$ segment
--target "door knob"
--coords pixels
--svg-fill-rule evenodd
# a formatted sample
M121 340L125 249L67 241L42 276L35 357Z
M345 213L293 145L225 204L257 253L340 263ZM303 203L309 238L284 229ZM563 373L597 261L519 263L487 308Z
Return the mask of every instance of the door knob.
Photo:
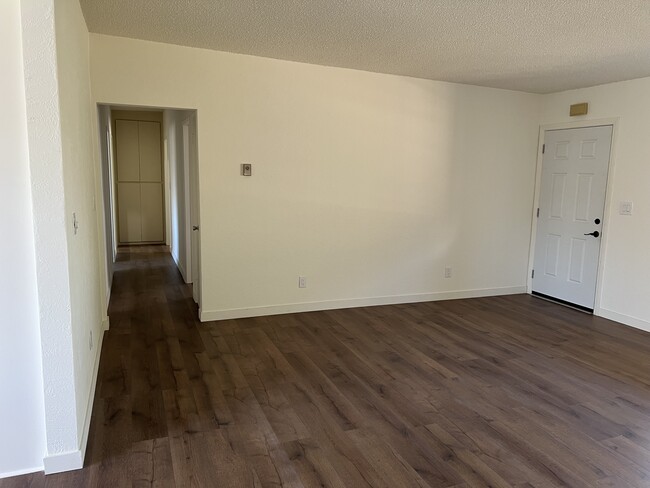
M194 226L193 225L192 230L195 231L199 230L199 226Z
M595 231L590 233L586 233L583 235L590 235L594 237L599 237L600 234L599 231Z

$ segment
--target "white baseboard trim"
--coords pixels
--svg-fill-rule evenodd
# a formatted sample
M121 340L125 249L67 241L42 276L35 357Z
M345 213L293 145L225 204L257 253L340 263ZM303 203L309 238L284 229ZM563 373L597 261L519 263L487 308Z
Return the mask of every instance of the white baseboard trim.
M4 472L0 473L0 479L9 478L43 471L43 466L35 466L37 467L27 468L21 469L8 472Z
M200 310L199 315L201 322L242 318L295 313L372 306L422 302L504 295L526 293L526 286L509 287L465 290L406 295L402 295L348 299L298 303L235 309L219 310Z
M609 310L600 308L595 314L604 318L621 323L625 325L629 326L649 332L650 332L650 322L634 317Z
M79 450L56 454L44 457L44 471L46 475L69 471L75 470L83 468L83 453Z
M80 445L80 451L82 454L82 466L86 450L94 402L98 377L98 373L104 336L105 332L110 328L110 322L107 316L102 323L102 333L98 341L96 349L96 353L93 368L91 389L88 400L82 435Z
M46 456L43 461L44 465L43 467L46 475L75 470L83 468L83 466L88 439L90 425L97 383L99 366L104 335L111 325L107 316L102 322L102 332L96 345L91 387L89 395L79 449L78 450Z

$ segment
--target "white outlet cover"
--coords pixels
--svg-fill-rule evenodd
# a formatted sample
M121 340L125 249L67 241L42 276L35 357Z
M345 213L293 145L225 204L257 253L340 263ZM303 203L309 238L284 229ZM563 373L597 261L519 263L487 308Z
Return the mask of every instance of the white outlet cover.
M632 215L633 207L633 202L629 201L623 201L621 202L620 203L619 210L619 214L622 215Z

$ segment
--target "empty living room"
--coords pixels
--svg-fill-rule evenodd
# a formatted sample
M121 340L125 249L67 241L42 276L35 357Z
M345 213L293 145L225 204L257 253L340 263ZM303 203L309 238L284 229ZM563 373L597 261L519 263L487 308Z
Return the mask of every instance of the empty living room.
M537 488L650 488L650 2L643 0L265 0L1 0L0 5L0 224L4 230L0 251L0 488L136 487Z

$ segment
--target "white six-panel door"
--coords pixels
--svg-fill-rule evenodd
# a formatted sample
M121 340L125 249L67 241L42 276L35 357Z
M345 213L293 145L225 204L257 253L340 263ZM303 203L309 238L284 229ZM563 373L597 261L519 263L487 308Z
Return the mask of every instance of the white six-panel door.
M534 261L533 292L591 309L594 305L609 161L612 133L612 126L593 127L545 131L544 148Z

